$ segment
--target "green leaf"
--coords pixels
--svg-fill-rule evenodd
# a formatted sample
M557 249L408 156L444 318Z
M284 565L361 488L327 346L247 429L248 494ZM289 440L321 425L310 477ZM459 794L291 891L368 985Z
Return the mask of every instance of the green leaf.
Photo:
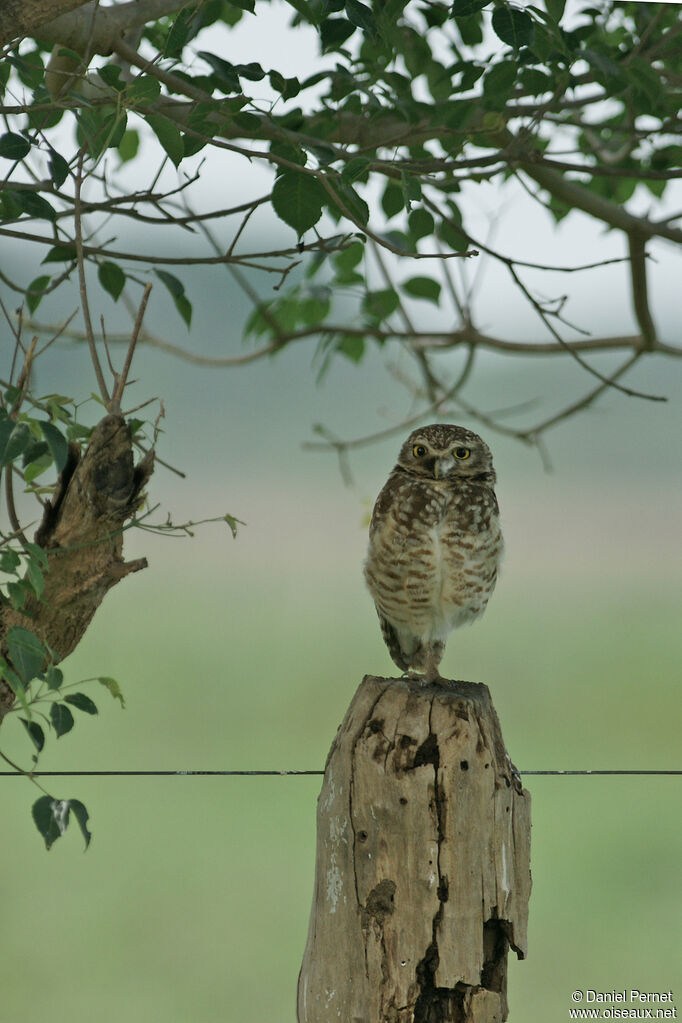
M32 463L38 460L44 455L48 454L49 464L52 460L49 451L48 446L44 440L32 439L25 449L22 455L21 462L24 469Z
M396 310L399 304L399 297L396 291L390 288L367 292L362 301L362 309L364 313L373 319L379 321L383 320Z
M228 513L226 513L223 517L232 534L233 538L237 538L238 529L238 525L246 525L243 521Z
M125 701L118 683L114 678L108 677L98 677L97 681L109 691L112 697L120 702L122 708L125 708Z
M56 468L59 473L63 470L67 462L69 453L68 442L61 432L51 422L40 422L40 426L53 458Z
M185 294L184 286L181 281L172 274L166 271L160 270L154 270L156 274L170 293L172 297L177 310L189 329L192 316L192 306Z
M16 570L21 563L21 559L15 550L7 549L0 552L0 571L9 574L16 574Z
M250 62L247 64L241 65L237 65L235 69L239 76L251 81L262 81L266 74L261 65L256 62Z
M32 483L44 472L52 465L52 457L47 451L47 445L41 444L45 452L42 456L34 458L31 462L23 471L24 479L27 485Z
M30 558L34 560L46 571L48 567L48 559L45 550L37 544L32 542L26 541L24 546L26 551Z
M184 286L180 280L168 271L159 270L155 270L156 274L168 290L172 297L175 298L182 296L185 290Z
M24 627L18 626L12 626L7 630L5 641L10 658L14 669L24 685L28 684L42 669L44 663L47 658L47 651L36 635Z
M516 50L523 46L528 46L532 44L534 33L534 22L528 13L518 8L507 5L502 5L495 8L492 17L492 26L495 33L501 40L511 46Z
M320 31L320 40L322 52L324 53L330 50L337 50L341 48L346 41L356 30L356 26L345 18L327 18L322 24Z
M91 841L92 835L87 826L89 819L89 814L84 804L76 799L69 800L70 807L76 819L85 842L85 848L87 849Z
M74 727L74 718L69 708L62 703L51 703L50 710L50 718L58 738L69 732Z
M26 303L31 313L35 311L44 297L43 293L47 288L51 281L51 277L47 275L41 275L33 280L29 286L26 293Z
M500 62L492 66L483 79L483 89L486 99L493 102L488 104L502 109L509 98L515 83L518 69L516 62L510 60Z
M394 182L389 181L383 193L381 200L382 208L387 218L389 219L398 214L404 208L405 204L403 189Z
M20 720L26 729L28 734L35 746L38 752L41 752L44 746L45 740L44 730L35 722L20 718Z
M345 335L337 345L335 349L351 361L356 364L360 362L365 352L365 342L363 337L356 335Z
M108 64L99 68L98 73L104 83L117 92L123 92L127 87L126 82L121 80L122 68L114 64Z
M145 119L173 163L177 167L184 156L184 144L182 136L177 127L167 118L160 115L149 115Z
M45 673L45 679L49 690L56 691L61 687L64 678L63 673L60 669L53 665L49 665Z
M352 186L342 181L334 181L334 188L340 200L351 215L357 221L362 225L367 225L369 218L369 208L367 204ZM335 207L338 211L339 207L334 203Z
M413 210L408 217L409 233L414 240L418 240L424 237L430 236L434 232L435 224L434 219L430 212L420 207Z
M69 819L69 801L54 800L49 794L37 799L32 808L32 817L37 828L44 840L48 851L56 840L64 834L67 828Z
M198 56L208 63L213 70L215 79L219 88L228 93L237 92L241 92L241 86L235 66L229 62L224 60L216 55L206 51L199 51Z
M463 230L459 230L462 224L462 216L461 212L454 202L448 200L447 204L450 216L448 220L443 219L438 226L437 232L439 237L449 246L452 251L466 251L470 243Z
M105 261L98 266L98 278L102 286L112 297L117 302L125 286L126 278L125 274L118 265L110 261Z
M371 8L362 3L357 0L345 0L345 12L350 22L360 28L374 38L378 36L378 26Z
M334 254L333 259L334 264L337 270L337 276L342 279L351 273L361 261L364 254L365 248L363 243L356 241L346 247L339 252Z
M16 425L14 420L7 418L0 421L0 466L4 464L4 458L7 445Z
M17 674L7 663L4 659L0 657L0 676L11 688L29 718L31 717L31 710L26 695L25 686ZM7 587L8 591L11 590L12 585L18 585L9 583Z
M521 82L524 88L528 90L533 95L539 95L552 90L553 83L551 78L539 69L526 67L521 69Z
M551 18L558 24L563 16L566 2L566 0L544 0L546 9Z
M26 572L27 578L34 591L36 597L40 598L43 591L45 582L43 572L35 561L29 560L26 567Z
M127 96L128 100L134 103L147 104L151 103L158 99L161 91L161 87L159 81L151 75L139 74L128 87L127 92Z
M369 169L371 164L370 160L364 157L356 157L348 161L342 171L342 179L347 183L351 183L359 178L364 177Z
M182 56L182 51L190 36L190 25L195 13L195 9L191 7L186 7L179 12L173 23L167 36L164 48L164 55L169 58L178 59Z
M139 147L139 133L134 129L127 129L124 132L117 148L121 164L134 159L137 154Z
M30 152L31 146L29 142L21 135L9 132L0 136L0 157L13 160L21 160Z
M269 79L271 87L281 95L285 99L293 98L298 95L301 90L301 85L297 77L286 78L279 72L273 70L269 72Z
M71 261L75 262L77 258L75 245L61 244L50 248L42 263Z
M307 155L304 150L281 140L275 140L270 143L269 151L273 156L282 158L290 163L294 163L304 167L307 162ZM275 165L276 173L283 173L287 168Z
M454 0L452 7L452 15L457 18L466 18L478 13L486 7L492 0Z
M322 207L326 197L325 189L315 177L286 169L276 180L272 193L272 205L277 216L296 231L299 237L317 223L322 215Z
M419 201L422 195L421 184L418 178L404 171L401 175L401 185L405 206L409 212L412 208L412 204Z
M85 146L90 156L95 160L99 159L105 150L110 147L117 148L125 131L127 119L127 112L109 103L100 107L91 108L81 107L77 113L77 140L79 144Z
M7 464L22 454L32 439L31 431L26 423L15 423L11 419L3 422L3 429L0 435L0 465L5 465ZM8 430L10 423L12 428ZM3 438L5 442L3 446Z
M8 582L7 589L10 600L15 610L21 611L23 608L29 596L33 596L32 591L27 583L22 580L17 582Z
M91 715L98 715L98 710L96 705L92 699L85 694L81 693L73 693L64 697L66 702L80 710Z
M441 284L430 278L422 276L415 276L403 283L402 290L407 294L415 298L425 299L438 305L440 299L441 289Z
M69 165L65 158L51 148L48 166L53 183L56 188L60 188L68 176L69 170Z
M20 206L21 210L31 217L53 221L56 219L56 211L48 201L39 193L24 189L20 190L8 190L9 194L17 203Z

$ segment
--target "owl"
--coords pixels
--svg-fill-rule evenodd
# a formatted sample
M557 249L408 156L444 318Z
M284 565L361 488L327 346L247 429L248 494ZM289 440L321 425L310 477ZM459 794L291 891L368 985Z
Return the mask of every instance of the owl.
M496 582L503 546L495 488L496 477L489 448L478 435L454 424L435 424L415 430L403 444L397 462L376 501L371 519L369 546L364 569L365 580L376 605L382 633L392 659L401 670L430 682L443 682L438 670L448 635L455 628L472 622L483 613Z

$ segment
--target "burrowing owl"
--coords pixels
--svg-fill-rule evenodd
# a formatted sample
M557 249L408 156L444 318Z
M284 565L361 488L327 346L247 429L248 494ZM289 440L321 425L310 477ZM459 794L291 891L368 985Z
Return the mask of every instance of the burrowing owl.
M403 444L398 460L376 502L370 525L370 539L364 574L379 616L382 633L394 663L403 670L423 674L426 681L440 681L438 670L447 637L453 628L472 622L483 613L495 585L503 544L494 487L496 480L490 449L478 435L456 425L436 424L415 430Z

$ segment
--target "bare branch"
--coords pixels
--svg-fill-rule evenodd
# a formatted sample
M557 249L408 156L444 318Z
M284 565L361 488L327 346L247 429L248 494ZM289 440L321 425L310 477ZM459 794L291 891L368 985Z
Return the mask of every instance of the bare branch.
M607 390L641 358L643 351L638 351L631 356L613 373L601 384L581 399L567 406L563 410L533 427L521 432L521 436L529 441L536 442L539 435L560 422L585 409L595 402L597 398Z
M74 208L75 242L78 266L81 305L89 349L101 396L107 407L110 399L96 348L95 339L90 314L85 274L84 249L82 237L82 227L80 198L83 176L84 151L82 149L79 155L75 183Z
M636 318L642 334L645 349L651 351L656 344L656 329L649 309L645 241L644 237L640 233L630 232L628 236L630 259L632 294L633 304Z
M138 341L146 308L153 284L147 283L140 303L124 365L121 374L116 378L115 385L111 400L111 411L120 412L120 404L127 381L136 345Z

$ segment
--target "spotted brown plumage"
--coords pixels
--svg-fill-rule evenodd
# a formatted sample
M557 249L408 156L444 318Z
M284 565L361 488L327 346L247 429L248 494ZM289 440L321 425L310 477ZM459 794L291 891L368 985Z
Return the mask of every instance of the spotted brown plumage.
M494 490L496 477L489 448L478 435L459 426L436 424L415 430L403 444L397 462L376 501L370 525L370 541L363 573L377 610L384 639L395 664L405 672L423 674L426 681L439 681L438 669L448 635L455 628L473 621L483 613L494 587L503 548L498 506Z

